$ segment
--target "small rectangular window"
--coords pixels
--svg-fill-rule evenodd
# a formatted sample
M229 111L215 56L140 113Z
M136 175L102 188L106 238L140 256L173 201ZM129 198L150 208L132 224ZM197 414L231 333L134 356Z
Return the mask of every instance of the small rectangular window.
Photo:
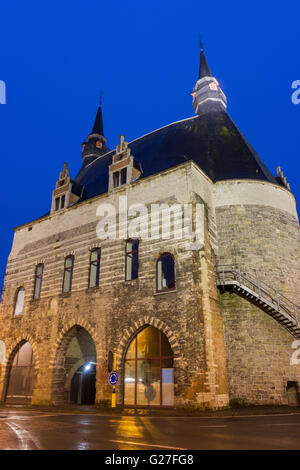
M55 199L55 209L56 211L59 210L60 198L59 197Z
M38 299L40 298L42 283L43 274L44 266L43 264L39 264L36 269L35 276L34 295L34 299Z
M170 289L175 289L175 266L174 259L172 255L168 253L161 255L157 263L157 291L164 291Z
M113 172L113 186L114 188L118 187L120 183L119 182L119 172L115 172L114 174Z
M123 185L127 183L127 168L123 168L121 171L121 185Z
M61 209L64 208L65 202L65 196L64 194L61 198Z
M138 277L138 267L139 269L138 254L139 240L130 240L126 242L126 262L125 271L126 269L125 277L126 281L131 280L137 279Z
M74 256L70 256L65 259L64 275L63 282L63 293L70 292L72 287L73 265L74 267Z
M100 248L96 249L95 249L91 252L90 261L89 283L89 287L97 287L99 286L100 272L100 268L101 252Z

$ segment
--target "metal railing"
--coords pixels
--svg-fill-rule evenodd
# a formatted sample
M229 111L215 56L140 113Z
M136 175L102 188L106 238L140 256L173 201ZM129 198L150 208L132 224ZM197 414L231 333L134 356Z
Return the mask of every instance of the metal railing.
M225 286L236 285L248 292L255 297L257 301L260 301L284 316L288 319L296 323L296 325L300 327L300 307L286 297L277 290L270 286L260 279L259 279L255 270L246 269L238 265L231 265L227 264L217 266L217 285L225 287Z

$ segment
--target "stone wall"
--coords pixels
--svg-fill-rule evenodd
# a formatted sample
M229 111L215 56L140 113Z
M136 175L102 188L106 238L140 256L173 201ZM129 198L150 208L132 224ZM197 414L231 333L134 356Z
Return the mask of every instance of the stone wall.
M4 396L8 370L17 344L23 340L28 340L33 347L36 364L32 404L50 404L56 391L61 388L61 377L68 372L64 357L67 345L72 341L71 331L75 324L86 329L95 344L97 361L96 403L109 400L111 391L107 381L106 356L108 351L116 347L118 351L118 369L121 379L117 387L118 403L122 403L123 381L123 361L126 348L133 337L141 328L149 324L161 329L168 338L174 354L175 400L177 404L191 404L210 407L225 406L228 401L224 338L220 306L217 296L215 277L215 226L214 213L210 204L206 202L205 245L201 251L186 250L187 239L155 240L141 241L139 247L139 279L125 282L125 240L98 240L96 234L96 212L99 202L112 202L116 204L118 195L127 195L130 202L156 203L186 203L197 200L199 196L191 189L190 178L193 165L189 162L174 169L146 179L49 216L17 229L11 254L8 262L5 283L5 293L0 309L0 319L2 327L0 338L5 341L7 350L6 366L2 374L0 383ZM176 290L172 292L156 293L156 263L160 253L169 252L175 256ZM88 280L90 248L101 246L100 287L88 289ZM75 260L71 293L62 294L64 258L73 253ZM44 275L40 300L32 300L35 268L38 263L44 263ZM24 310L20 317L13 317L16 290L23 285L26 290ZM198 186L210 184L204 176L197 172ZM65 395L60 391L56 395L60 401Z
M230 400L244 404L288 404L288 400L286 388L288 381L297 381L300 385L300 365L291 365L291 359L295 349L292 348L295 338L282 326L267 314L246 300L234 294L225 293L219 296L223 306L223 316L224 322L228 379L229 392Z
M225 335L227 366L230 399L245 403L268 404L287 404L286 381L300 381L300 366L289 365L293 352L292 345L295 339L289 332L266 313L246 300L239 297L235 294L224 294L220 296L222 303ZM290 211L268 205L264 206L262 199L260 204L232 204L217 207L216 212L218 239L218 265L235 264L242 267L246 272L256 273L258 280L262 280L271 288L281 293L300 306L300 232L297 218Z
M258 278L284 295L296 304L300 305L300 232L298 220L286 211L268 206L247 204L249 205L235 205L221 206L216 209L216 214L218 234L218 261L219 265L236 263L250 272L255 270Z

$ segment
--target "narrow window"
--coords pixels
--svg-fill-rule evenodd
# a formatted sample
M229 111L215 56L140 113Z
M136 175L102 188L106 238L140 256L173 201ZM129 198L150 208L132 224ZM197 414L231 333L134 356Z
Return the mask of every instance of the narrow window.
M59 210L60 198L59 197L55 199L55 209L56 211Z
M131 280L137 279L138 277L138 270L139 266L138 259L138 254L139 240L128 240L126 243L126 264L125 268L126 272L126 278L125 276L126 281Z
M100 248L96 248L98 249L94 249L91 253L90 260L89 282L89 287L95 287L99 286L100 270L101 250Z
M43 264L39 264L36 268L35 275L34 294L34 299L38 299L40 298L42 283L43 274L44 266Z
M65 196L64 194L61 198L61 209L64 208L65 202Z
M167 253L167 254L162 254L157 263L157 291L162 291L176 288L175 287L175 272L174 259L172 255Z
M72 285L73 268L74 264L74 256L70 256L65 259L64 273L63 284L63 293L71 291Z
M121 185L123 185L127 183L127 168L123 168L121 171Z
M24 302L25 294L25 289L22 287L21 286L18 290L16 298L14 313L14 315L21 315L23 311Z
M113 172L113 187L115 188L119 186L119 172L115 172L114 174Z

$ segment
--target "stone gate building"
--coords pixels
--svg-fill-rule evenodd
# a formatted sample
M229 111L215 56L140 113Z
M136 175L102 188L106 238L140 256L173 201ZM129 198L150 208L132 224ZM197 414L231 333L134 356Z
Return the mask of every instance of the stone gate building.
M260 404L296 404L299 399L300 363L300 233L295 199L280 168L274 177L226 113L226 96L211 73L202 49L198 79L192 93L195 116L166 126L128 143L122 138L116 149L110 151L104 137L101 106L98 111L92 132L82 146L82 168L73 180L65 163L49 199L50 212L36 220L16 228L12 249L8 261L0 310L1 340L0 391L1 401L42 405L69 403L108 403L111 395L107 369L107 353L117 349L117 402L125 406L158 406L191 405L215 408L225 406L231 401ZM181 230L180 223L184 220L189 222ZM165 235L170 226L172 237Z

